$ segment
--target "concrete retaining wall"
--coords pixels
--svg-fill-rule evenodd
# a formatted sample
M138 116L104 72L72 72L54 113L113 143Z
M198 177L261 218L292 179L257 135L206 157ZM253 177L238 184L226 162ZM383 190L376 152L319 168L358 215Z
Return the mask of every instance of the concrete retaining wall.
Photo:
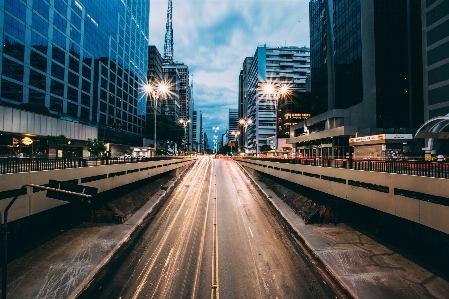
M388 173L374 172L293 164L255 160L236 159L242 166L323 192L409 220L430 227L448 234L449 230L449 180L445 179Z
M26 184L36 184L41 185L48 184L50 179L61 181L70 181L74 180L83 185L98 188L99 193L118 187L126 185L140 180L166 172L178 172L196 160L193 158L185 158L183 159L178 159L155 161L113 165L95 166L80 168L21 173L4 174L0 175L0 190L4 195L8 190L12 195L10 197L0 200L0 207L2 214L16 192L13 191L19 189ZM9 211L8 216L8 222L25 217L65 204L66 202L46 197L46 192L44 191L33 193L33 188L28 187L26 194L19 196Z

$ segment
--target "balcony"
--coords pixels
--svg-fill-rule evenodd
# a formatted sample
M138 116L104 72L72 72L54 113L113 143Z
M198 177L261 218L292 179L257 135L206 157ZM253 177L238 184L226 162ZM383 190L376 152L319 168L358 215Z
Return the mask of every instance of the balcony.
M280 67L294 67L294 63L292 62L281 62L280 65Z
M294 54L293 52L289 51L281 51L280 50L279 55L284 56L293 56Z

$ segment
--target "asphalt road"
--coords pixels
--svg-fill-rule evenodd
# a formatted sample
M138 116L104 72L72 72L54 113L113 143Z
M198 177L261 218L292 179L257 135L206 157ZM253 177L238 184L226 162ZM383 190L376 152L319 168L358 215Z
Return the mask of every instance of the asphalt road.
M335 294L314 269L313 264L301 250L290 234L278 220L275 212L257 193L236 163L231 160L205 157L199 159L187 174L161 209L142 231L126 252L109 266L106 271L80 298L335 298Z

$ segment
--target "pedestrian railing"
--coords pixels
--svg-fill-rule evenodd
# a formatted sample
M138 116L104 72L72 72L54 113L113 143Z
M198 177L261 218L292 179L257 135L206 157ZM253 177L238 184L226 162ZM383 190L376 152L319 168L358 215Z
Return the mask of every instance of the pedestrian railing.
M167 156L163 157L135 158L136 157L128 158L75 158L53 158L55 159L47 158L0 158L0 174L25 172L72 168L105 165L112 165L128 163L132 163L154 161L167 160L181 158L176 156Z
M449 163L443 162L417 161L396 161L374 160L333 159L311 158L296 158L292 159L284 158L277 158L239 157L235 157L238 159L245 159L284 163L317 166L339 168L378 172L393 173L411 175L449 179Z

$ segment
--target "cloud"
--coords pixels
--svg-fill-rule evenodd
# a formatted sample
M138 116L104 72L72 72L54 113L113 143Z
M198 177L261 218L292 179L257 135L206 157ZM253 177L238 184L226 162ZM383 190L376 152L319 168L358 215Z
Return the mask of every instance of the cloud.
M277 46L309 46L308 0L173 0L173 16L174 56L175 60L186 63L193 77L193 94L195 109L202 112L204 129L208 135L209 141L213 139L212 127L217 125L221 128L217 135L221 135L228 126L228 114L229 108L237 108L238 98L238 77L245 57L253 56L258 45ZM163 56L164 46L167 5L168 0L150 0L150 44L155 44Z

